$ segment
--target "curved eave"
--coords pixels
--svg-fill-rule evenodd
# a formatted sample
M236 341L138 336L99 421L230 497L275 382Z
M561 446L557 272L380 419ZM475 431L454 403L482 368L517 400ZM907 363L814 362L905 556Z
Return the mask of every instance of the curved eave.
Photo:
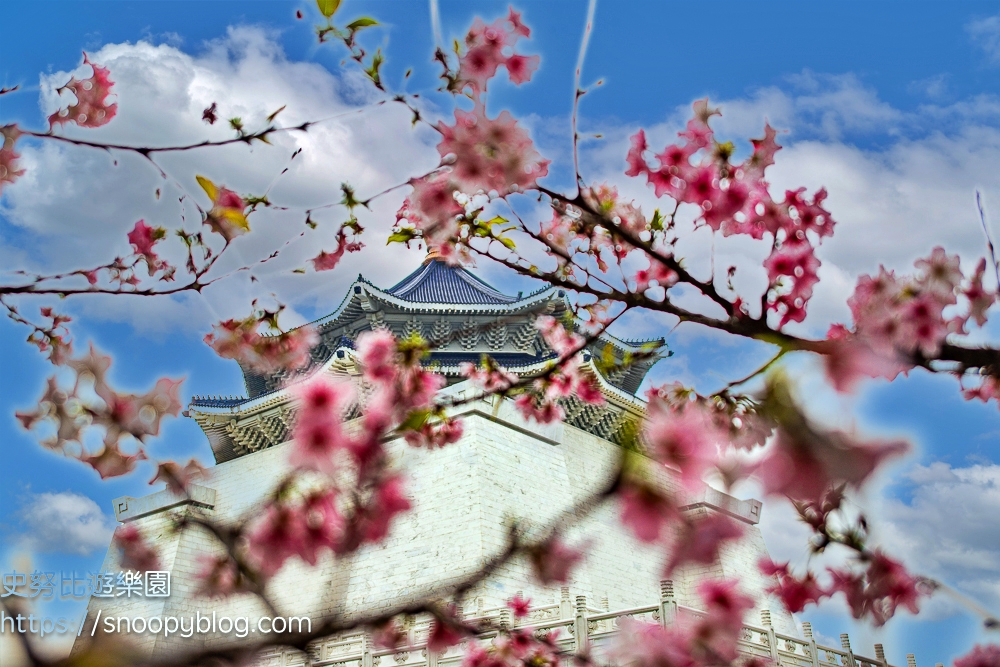
M356 367L357 356L355 351L349 348L342 347L337 349L332 357L312 374L297 381L283 388L231 406L218 406L199 404L193 401L188 406L189 415L197 420L199 415L210 416L218 416L223 415L236 417L245 416L283 404L289 400L296 386L307 381L318 374L337 369L340 375L348 375L350 369ZM636 410L644 410L645 401L637 396L615 386L608 381L591 360L587 360L581 363L581 367L595 376L602 391L607 397L616 399L617 403L629 406ZM527 364L503 366L507 370L529 376L547 369L552 360L551 358ZM438 362L433 365L433 371L448 376L457 376L461 374L461 365Z
M285 387L261 395L254 398L249 398L237 405L225 406L218 406L198 403L193 400L188 407L188 411L194 418L196 413L207 415L228 415L239 416L266 409L285 402L296 386L306 382L320 373L328 372L336 367L340 370L340 375L347 375L355 360L355 352L351 349L343 346L336 349L331 358L309 375L299 378ZM341 351L345 353L341 356L337 356Z
M658 351L666 347L666 342L665 338L661 338L638 341L627 341L617 337L605 331L599 339L606 340L621 350L627 352L636 353L650 350L647 346L655 345L652 350Z

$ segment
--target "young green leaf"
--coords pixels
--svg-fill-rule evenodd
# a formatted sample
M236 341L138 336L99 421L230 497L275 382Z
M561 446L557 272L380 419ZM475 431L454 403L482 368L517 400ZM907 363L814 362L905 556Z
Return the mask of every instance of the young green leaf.
M378 25L378 23L375 19L368 17L362 17L347 25L347 29L354 32L364 28Z
M663 219L659 210L660 209L655 209L653 217L649 224L651 231L663 231Z
M387 245L391 243L405 243L411 240L417 236L416 230L404 227L392 233L387 240Z
M331 18L338 8L342 0L317 0L317 5L319 10L327 19Z

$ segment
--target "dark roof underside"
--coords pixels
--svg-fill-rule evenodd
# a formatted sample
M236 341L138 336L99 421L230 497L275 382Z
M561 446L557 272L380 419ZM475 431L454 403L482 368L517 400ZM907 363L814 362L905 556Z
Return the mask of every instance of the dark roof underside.
M505 295L460 267L454 267L438 259L431 259L399 283L386 291L403 300L420 303L469 304L507 304L517 302L519 298Z

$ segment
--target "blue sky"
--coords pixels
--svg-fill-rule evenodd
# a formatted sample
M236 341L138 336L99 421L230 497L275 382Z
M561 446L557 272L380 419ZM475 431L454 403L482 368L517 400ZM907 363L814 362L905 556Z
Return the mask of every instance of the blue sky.
M985 252L971 197L977 187L1000 212L1000 88L1000 20L995 2L702 2L600 3L583 81L605 81L583 101L581 127L605 137L584 144L584 171L596 179L622 180L625 137L642 125L664 140L694 99L707 96L722 103L720 131L738 143L758 134L764 118L787 131L773 176L776 185L829 185L833 212L842 225L822 254L826 273L805 331L814 333L846 317L843 302L858 273L874 271L880 263L903 269L938 243L970 260ZM337 75L343 51L314 44L312 4L290 2L95 2L51 3L9 2L0 52L0 84L23 89L0 99L0 122L43 129L53 80L79 66L81 48L153 67L172 58L214 76L240 64L266 82L291 73L314 77L316 88L292 90L288 115L335 103L346 108L365 99L350 78ZM811 410L874 432L907 434L917 449L870 498L890 552L895 544L907 561L1000 609L1000 536L996 524L1000 414L995 406L963 402L952 380L919 374L893 384L872 383L848 404L820 389L807 362L798 364ZM145 166L123 157L117 172L106 156L76 150L54 151L24 141L25 162L50 175L8 187L0 204L0 266L51 269L100 261L124 248L124 232L140 217L172 223L170 204L148 196L157 177ZM42 451L13 420L13 412L34 402L51 367L22 340L27 332L7 320L0 322L0 475L0 571L28 546L39 570L97 569L104 549L78 543L75 553L62 553L57 539L25 541L26 521L41 511L46 494L77 493L96 502L97 511L81 500L78 520L106 523L112 497L148 493L149 470L102 484L93 472ZM141 391L160 375L185 376L183 395L242 393L238 369L216 357L200 342L214 315L245 313L249 287L240 283L205 297L155 304L69 301L78 348L90 341L115 355L114 381ZM534 33L524 52L542 54L542 68L527 87L497 86L490 104L524 117L545 154L562 163L552 181L565 183L572 73L586 10L584 1L517 2ZM366 185L404 180L434 161L429 137L408 131L404 117L390 115L344 128L339 138L361 148L366 160L327 178L304 172L278 194L311 202L328 200L342 177ZM437 94L431 28L427 3L344 1L342 16L373 15L385 24L366 35L366 45L387 51L387 80L397 88L407 67L415 70L405 89L425 93L431 113L448 108ZM267 286L289 301L300 321L330 312L358 271L384 287L405 275L421 258L372 242L373 251L349 259L336 276L295 280L275 272ZM979 637L973 618L945 603L934 603L926 617L897 619L879 636L897 665L912 651L921 665L950 661ZM683 328L670 336L676 355L654 374L710 388L734 368L751 368L767 351ZM93 137L148 136L166 141L206 131L155 99L127 99L124 92L144 86L139 67L118 71L122 116ZM155 456L212 458L198 427L183 419L171 421L150 449ZM505 11L507 3L440 2L444 35L460 36L476 14L489 19ZM178 174L233 168L249 189L271 178L240 166L240 155L164 162ZM851 625L836 604L806 615L829 638L850 627L857 651L870 655L870 631ZM219 97L252 110L272 102L256 83L235 78ZM785 557L794 529L780 509L766 533L773 552ZM478 272L510 294L530 286L487 265ZM397 201L375 209L371 232L384 235ZM632 318L625 333L652 334L664 326L653 318ZM263 240L280 239L287 219L275 214L262 228ZM392 122L399 137L375 138L382 122ZM257 149L265 164L281 164L281 156ZM633 185L627 192L647 204L652 196ZM85 180L91 171L112 174L105 182ZM137 52L139 40L153 47Z

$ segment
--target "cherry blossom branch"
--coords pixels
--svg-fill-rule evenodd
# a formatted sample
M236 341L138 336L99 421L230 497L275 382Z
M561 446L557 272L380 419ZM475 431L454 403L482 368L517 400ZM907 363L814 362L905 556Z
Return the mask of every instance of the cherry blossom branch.
M652 240L646 241L622 225L616 223L600 212L594 209L580 193L572 199L567 199L562 195L543 186L537 186L538 191L550 197L557 210L564 208L566 204L571 204L588 214L591 221L614 236L621 237L632 246L642 250L648 256L676 273L679 281L691 285L724 309L728 315L733 316L735 312L733 303L721 296L711 281L701 281L695 278L680 264L674 256L665 254L653 246Z
M238 543L243 533L243 527L242 523L234 529L227 528L203 516L189 514L181 517L177 522L177 529L182 530L188 525L195 525L211 535L225 550L227 555L237 566L240 573L250 585L249 592L258 597L272 616L278 616L279 612L267 593L256 570L243 557Z
M938 580L932 579L925 579L931 584L935 591L939 591L952 598L968 609L979 615L982 619L983 627L987 630L996 632L1000 632L1000 619L987 609L974 600L963 594L954 588Z
M145 157L158 153L180 152L209 147L218 147L236 144L250 144L254 141L265 141L270 135L291 132L307 132L310 127L374 109L396 100L392 99L383 99L375 103L312 121L307 121L293 126L277 127L270 125L262 130L223 140L205 140L195 143L165 146L140 146L94 141L59 135L50 132L39 132L27 130L21 130L22 135L48 140L53 140L79 146L101 149L107 151L115 150L136 153Z
M770 359L758 368L742 378L727 383L725 387L712 395L721 395L729 392L730 389L742 385L759 376L765 373L769 370L788 352L788 348L782 348Z

